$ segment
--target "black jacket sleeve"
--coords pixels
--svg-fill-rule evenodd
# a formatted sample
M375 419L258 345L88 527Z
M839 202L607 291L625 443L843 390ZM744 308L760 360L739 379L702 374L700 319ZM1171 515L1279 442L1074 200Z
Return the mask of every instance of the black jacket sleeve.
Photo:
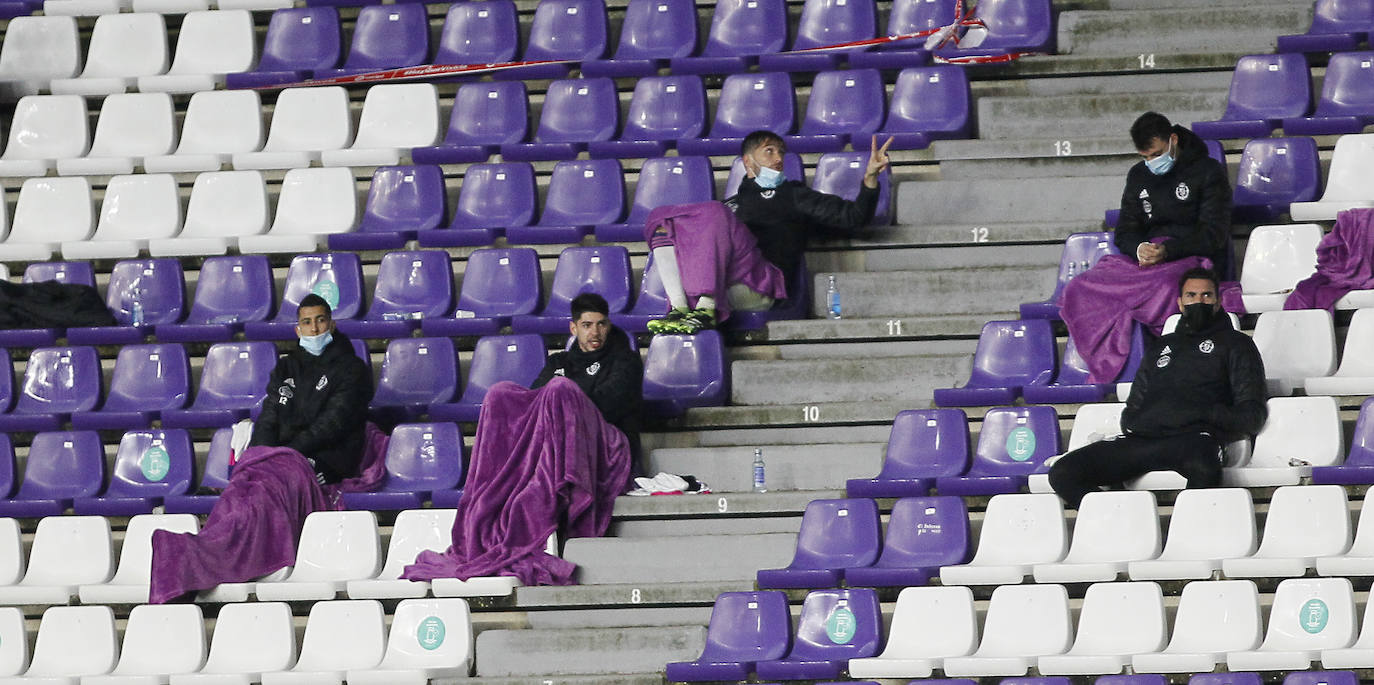
M1232 192L1224 167L1209 158L1205 167L1207 171L1200 189L1202 193L1196 225L1179 231L1179 235L1165 241L1166 259L1171 261L1191 256L1211 257L1219 252L1230 229L1232 208Z
M1144 224L1146 219L1140 205L1138 188L1130 181L1135 173L1128 173L1127 179L1120 202L1120 212L1117 225L1114 231L1114 242L1121 254L1135 261L1138 245L1145 240Z
M286 446L311 457L327 459L333 452L322 448L335 442L339 437L367 420L368 404L373 394L370 372L360 359L352 358L345 367L346 375L339 380L339 389L331 394L320 412L308 427L298 432ZM350 464L328 464L337 472L348 472L356 465Z
M556 353L546 358L546 363L535 380L531 384L530 389L536 389L541 388L548 384L554 376L554 371L563 365L561 361L561 353Z
M1220 405L1214 406L1208 421L1225 432L1243 434L1253 437L1260 431L1267 418L1265 373L1262 359L1256 347L1248 338L1230 345L1228 363L1233 402L1230 406Z
M643 368L642 361L637 352L626 350L624 354L617 355L610 369L610 376L595 384L591 392L590 397L608 423L619 424L623 419L640 411L642 400Z
M279 406L275 391L282 384L282 376L283 360L280 359L270 375L267 385L267 395L263 401L262 409L254 424L249 446L280 446L278 410Z
M859 193L853 201L846 200L838 196L819 192L800 184L794 189L792 207L798 218L810 225L823 230L844 232L853 231L866 227L872 220L876 210L879 190L861 185Z
M1151 366L1143 362L1155 359L1158 355L1158 342L1152 342L1145 350L1140 367L1133 379L1131 388L1121 418L1121 428L1126 435L1140 432L1144 427L1141 420L1145 402L1149 388L1149 377Z

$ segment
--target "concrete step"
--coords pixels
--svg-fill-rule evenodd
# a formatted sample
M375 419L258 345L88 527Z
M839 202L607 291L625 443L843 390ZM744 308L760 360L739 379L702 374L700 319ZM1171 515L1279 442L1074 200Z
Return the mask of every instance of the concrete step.
M1143 112L1152 110L1166 112L1171 120L1187 125L1194 121L1211 120L1219 117L1225 109L1227 90L1221 89L1161 94L1104 94L983 98L977 102L979 138L998 139L1026 138L1059 140L1061 150L1064 142L1076 137L1101 138L1128 135L1130 124Z
M975 98L994 96L1040 96L1045 97L1069 95L1153 93L1162 94L1203 90L1227 90L1232 76L1229 70L1151 71L1116 75L1109 79L1095 76L1070 76L990 81L975 81L970 85Z
M778 360L832 360L841 359L906 357L930 354L972 355L976 346L976 339L960 337L953 339L904 340L865 342L853 342L840 345L831 343L781 345L777 347Z
M999 139L982 139L935 141L931 147L934 155L941 162L942 178L946 175L949 162L971 160L1012 160L1067 157L1117 157L1136 154L1127 131L1119 135L1097 138L1071 136L1067 147L1062 144L1063 138Z
M734 429L667 432L642 434L644 449L677 447L754 446L762 444L789 445L802 445L853 440L875 442L887 442L891 426L854 426L841 427L825 426L786 428L763 427Z
M704 626L693 626L602 629L489 631L478 636L476 645L477 665L476 670L479 677L527 676L523 682L531 682L530 676L589 674L628 674L661 673L665 663L696 658L704 647L706 630Z
M941 163L941 180L977 180L991 178L1027 178L1104 176L1119 172L1123 179L1128 168L1141 158L1134 152L1111 155L1046 156L1023 159L996 159L952 160Z
M888 401L927 402L933 396L933 388L948 387L968 377L972 361L967 354L864 359L788 360L772 361L736 361L732 366L733 377L731 402L735 405L778 405L845 402Z
M616 499L613 516L616 521L693 517L724 518L743 516L783 516L800 515L812 499L844 497L842 488L806 491L771 491L763 494L739 493L716 495L631 497L623 496ZM889 430L893 412L887 420Z
M664 582L640 580L626 583L562 586L546 586L517 588L515 606L526 609L532 614L542 610L587 609L620 609L710 607L721 592L751 591L756 587L752 573L748 579L681 582ZM795 540L795 532L787 536Z
M928 338L943 339L953 336L976 339L983 325L990 319L987 314L953 314L925 316L904 316L888 318L873 318L815 319L769 322L768 341L815 341L835 342L849 340ZM793 346L782 346L784 359ZM1003 315L1014 317L1014 310L1008 309ZM850 349L847 345L840 349Z
M787 517L762 517L732 518L617 521L612 523L607 535L622 538L717 534L729 535L742 534L781 533L795 534L800 528L800 516Z
M845 443L798 446L762 445L766 467L767 487L785 490L800 490L842 487L847 479L876 474L881 466L886 447L885 443ZM648 454L648 470L693 475L709 484L714 492L749 492L752 488L753 446L685 449L658 449Z
M485 677L454 679L434 679L430 681L433 685L663 685L663 672L651 673L601 675L597 676L569 676L555 675L508 677Z
M1062 51L1055 55L1024 57L1009 64L969 65L965 67L971 80L997 80L1017 78L1057 76L1070 77L1140 74L1150 74L1169 71L1231 71L1239 57L1259 51L1236 47L1209 52L1209 46L1199 44L1184 52L1173 53L1145 52L1127 52L1100 54L1067 54Z
M1119 206L1123 175L1118 173L1096 177L1018 179L994 179L962 181L916 182L898 184L896 223L911 226L988 226L1004 222L1031 223L1070 223L1088 221L1101 223L1104 208ZM981 230L977 235L966 231L958 242L985 242ZM995 236L990 228L985 239L990 240Z
M1063 54L1086 55L1122 55L1244 51L1248 54L1271 52L1275 48L1277 35L1305 32L1310 25L1313 12L1313 3L1290 2L1279 4L1248 4L1240 6L1218 7L1209 3L1184 10L1152 6L1138 10L1078 11L1063 12L1058 17L1058 51Z
M1088 216L1029 222L989 221L974 224L956 218L947 223L926 225L905 223L884 228L860 241L849 241L849 245L891 245L895 247L918 246L960 246L1008 244L1022 245L1026 243L1043 242L1061 243L1068 235L1078 232L1104 231L1103 210L1119 205L1120 188L1118 186L1116 205L1104 205L1095 212L1081 211ZM967 179L959 183L982 183L986 179ZM1124 182L1124 172L1118 177L1118 185ZM919 219L918 212L914 211L910 218ZM1002 215L1001 219L1010 219L1013 215ZM1105 201L1105 192L1098 195ZM850 270L836 268L826 270Z
M697 607L586 609L540 611L529 612L531 629L592 629L603 628L677 626L693 624L706 625L709 621L711 610L709 606Z
M1052 292L1057 274L1057 254L1053 264L1022 266L989 266L973 269L872 272L835 274L844 316L865 319L911 316L992 314L1018 311L1019 303L1042 298ZM813 317L824 317L827 274L816 274L813 287Z
M933 405L930 401L889 401L881 401L775 405L733 406L690 409L675 425L686 428L726 428L763 426L786 427L813 425L839 426L885 424L889 426L897 413L905 409L928 408Z
M708 581L748 580L754 578L757 569L784 566L791 558L795 545L795 536L784 534L758 534L754 535L718 535L678 536L654 539L628 538L576 538L568 540L564 547L563 558L577 565L576 582L586 585L626 583L663 584ZM699 497L714 499L718 497L707 495Z

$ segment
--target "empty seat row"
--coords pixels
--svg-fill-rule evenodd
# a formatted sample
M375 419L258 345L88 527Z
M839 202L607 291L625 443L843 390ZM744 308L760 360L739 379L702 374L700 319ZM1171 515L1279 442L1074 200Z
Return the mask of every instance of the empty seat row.
M384 556L376 515L370 511L314 512L304 522L295 564L254 582L223 584L200 593L206 601L241 602L254 595L259 601L322 601L345 595L352 599L384 599L508 595L520 584L514 577L480 577L422 582L401 579L401 572L423 551L442 552L449 547L456 509L446 508L403 510L397 515ZM83 604L134 604L148 601L152 534L159 529L181 534L199 531L197 516L188 513L136 515L130 518L116 559L110 524L106 517L90 515L46 517L39 521L31 552L25 558L18 522L9 518L0 519L0 604L17 605L68 604L78 597Z
M1294 53L1244 56L1238 61L1232 78L1226 110L1218 121L1194 122L1192 129L1204 138L1235 138L1268 136L1280 126L1287 135L1318 135L1360 133L1366 124L1374 121L1374 88L1369 85L1370 68L1374 68L1374 52L1349 52L1331 55L1322 83L1322 92L1314 109L1311 105L1311 82L1308 65L1303 55Z
M1307 32L1300 34L1279 36L1277 40L1277 52L1335 52L1353 49L1368 39L1370 31L1374 28L1374 5L1361 2L1345 2L1341 0L1316 0L1312 22Z
M1313 275L1316 271L1318 247L1324 236L1324 229L1318 224L1290 224L1282 225L1256 226L1247 244L1244 266L1241 275L1241 291L1246 310L1250 312L1263 312L1282 309L1288 295L1299 282ZM1337 309L1358 309L1374 306L1374 290L1351 290L1334 303ZM1343 394L1365 394L1361 391Z
M114 612L107 606L51 607L43 613L30 659L24 616L17 608L0 609L0 640L4 645L0 661L0 683L62 682L169 682L184 685L227 682L298 683L302 682L399 683L424 684L432 678L468 677L473 663L473 629L465 599L404 600L396 606L389 631L382 603L372 600L318 602L311 607L299 653L291 608L282 601L226 606L218 613L210 640L199 604L140 605L131 609L120 643Z

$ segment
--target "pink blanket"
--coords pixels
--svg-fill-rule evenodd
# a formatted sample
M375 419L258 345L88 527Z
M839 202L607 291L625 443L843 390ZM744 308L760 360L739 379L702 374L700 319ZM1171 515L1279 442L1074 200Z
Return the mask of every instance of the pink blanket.
M1178 311L1178 280L1186 270L1200 266L1210 267L1210 261L1200 257L1190 257L1142 268L1132 259L1119 255L1105 255L1091 268L1071 280L1062 291L1061 315L1089 370L1088 383L1111 383L1116 381L1129 357L1133 323L1139 321L1158 335L1167 318Z
M561 527L567 537L601 536L609 525L615 498L626 491L630 470L630 449L624 434L604 421L592 401L571 381L557 376L542 389L531 390L506 381L493 385L484 399L470 461L471 465L452 532L453 543L445 553L422 552L401 576L413 580L503 575L515 576L525 584L572 585L575 565L544 552L547 537Z
M1289 310L1310 308L1332 310L1337 300L1352 290L1374 289L1374 209L1362 209L1339 211L1334 229L1324 236L1317 248L1317 272L1300 282L1285 300L1284 309Z
M661 227L666 233L666 239L674 245L683 287L692 307L701 295L713 296L717 304L717 319L723 321L730 316L730 305L725 295L729 285L742 284L758 293L780 300L787 298L785 278L781 270L762 256L753 233L721 202L711 201L699 203L658 207L650 213L645 224L645 239L652 246L656 246L655 233Z

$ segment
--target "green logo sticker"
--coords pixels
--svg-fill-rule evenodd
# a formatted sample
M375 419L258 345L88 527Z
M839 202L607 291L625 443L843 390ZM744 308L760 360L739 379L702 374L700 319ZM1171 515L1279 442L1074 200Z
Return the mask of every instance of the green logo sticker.
M164 448L155 445L147 449L140 460L139 465L144 478L150 482L160 482L168 475L170 461L168 453Z
M1011 459L1018 462L1028 461L1034 453L1036 448L1036 436L1028 427L1018 427L1010 432L1006 440L1006 452Z
M332 310L338 308L339 298L339 289L337 285L331 278L317 281L311 290L312 293L321 297L327 302Z
M1300 611L1299 621L1303 630L1310 634L1316 634L1322 632L1327 625L1329 618L1329 609L1325 602L1319 599L1311 599L1303 605Z
M824 625L827 636L832 643L841 645L847 644L854 638L856 629L856 622L854 614L846 606L838 606L830 614L826 620Z
M445 627L443 621L435 616L430 616L420 622L417 628L417 640L422 648L431 651L437 649L443 644L445 637Z

